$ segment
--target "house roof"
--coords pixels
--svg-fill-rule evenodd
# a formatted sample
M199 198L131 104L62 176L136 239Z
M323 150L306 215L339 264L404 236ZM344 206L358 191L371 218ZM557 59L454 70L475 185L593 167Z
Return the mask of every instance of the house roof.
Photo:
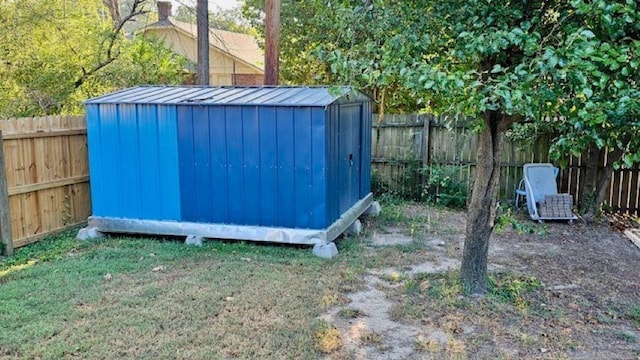
M209 42L210 46L228 54L232 57L245 63L250 66L262 71L264 70L264 55L258 44L256 39L251 35L216 29L209 29ZM159 21L144 28L141 32L147 32L150 30L162 28L168 29L172 28L196 40L197 38L197 25L178 21L170 18L166 20ZM190 59L194 61L197 59Z
M200 105L243 105L266 106L325 106L335 103L346 103L371 101L368 96L349 87L299 87L287 86L233 87L174 86L141 86L127 89L87 100L85 104L152 104L185 105L189 104Z

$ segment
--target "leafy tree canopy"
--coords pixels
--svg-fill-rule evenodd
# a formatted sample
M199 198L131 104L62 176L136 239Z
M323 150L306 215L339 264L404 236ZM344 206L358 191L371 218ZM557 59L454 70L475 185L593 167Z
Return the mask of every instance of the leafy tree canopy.
M109 17L108 12L100 0L78 0L73 2L52 0L32 0L24 1L0 0L0 31L3 35L0 39L0 117L33 116L63 113L79 113L83 111L80 102L88 97L124 87L145 83L174 83L179 82L185 59L177 57L152 40L140 38L128 39ZM123 21L130 21L147 12L144 3L139 1L130 18L125 20L123 13Z
M527 137L536 132L553 130L553 155L557 158L570 154L579 154L592 147L619 155L619 164L630 166L640 161L640 122L640 95L637 82L640 78L640 14L635 0L529 0L503 2L491 0L419 0L408 2L380 0L344 0L333 2L304 2L306 7L319 4L313 20L303 19L301 11L284 22L303 23L296 34L287 35L290 42L305 38L300 44L283 43L285 60L298 53L314 59L319 70L324 65L329 69L331 79L339 79L367 88L398 88L409 91L428 111L469 116L476 120L472 126L479 133L478 164L469 209L462 269L463 284L472 292L484 292L486 288L486 263L488 242L493 226L503 138L508 131ZM315 23L321 31L313 30Z
M369 8L367 14L363 13L362 1L347 2L318 0L299 1L293 0L282 0L281 11L280 56L280 77L282 82L292 84L333 84L340 85L349 84L360 88L372 94L379 107L377 112L407 112L416 111L421 108L416 99L403 84L398 72L384 60L385 43L389 40L385 31L392 23L383 24L376 22L381 17L388 17L387 13L400 4L383 5ZM252 25L264 38L264 0L245 0L243 8L244 16L251 21Z

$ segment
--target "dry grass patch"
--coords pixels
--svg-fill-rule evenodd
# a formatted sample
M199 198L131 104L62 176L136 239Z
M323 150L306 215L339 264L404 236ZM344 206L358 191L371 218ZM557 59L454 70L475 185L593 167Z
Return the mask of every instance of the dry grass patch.
M315 336L316 344L317 349L323 353L328 354L333 352L339 349L342 345L342 338L339 330L334 326L328 322L319 320L314 327L316 328L315 332Z

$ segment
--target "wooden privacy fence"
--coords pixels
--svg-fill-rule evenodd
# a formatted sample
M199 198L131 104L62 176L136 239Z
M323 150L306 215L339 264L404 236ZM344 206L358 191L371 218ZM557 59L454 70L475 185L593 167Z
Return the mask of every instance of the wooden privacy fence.
M91 207L87 153L86 126L84 116L56 116L54 117L24 118L0 120L0 164L0 221L0 234L5 245L5 252L9 253L12 247L19 247L33 242L50 233L84 222L90 214Z
M464 182L467 189L471 188L475 170L477 136L463 126L454 126L448 129L444 124L446 119L426 114L422 115L385 115L381 123L375 116L372 131L372 166L374 177L373 183L383 183L390 188L406 193L414 189L423 189L427 184L429 172L423 169L446 169L448 174ZM524 164L532 162L551 162L548 155L549 145L544 138L533 144L520 144L507 141L503 152L499 196L503 200L512 200L516 189L522 176L522 168ZM605 205L623 211L638 214L640 206L640 168L624 169L614 171ZM580 157L568 157L568 165L559 171L559 191L571 193L577 202L578 190L585 170Z
M5 245L5 252L10 253L13 247L19 247L35 241L50 233L85 222L91 211L85 118L81 116L28 118L0 120L0 237ZM385 183L390 189L419 193L426 187L430 170L441 168L448 169L448 176L456 177L469 190L474 177L477 139L473 133L461 126L446 128L443 119L428 115L386 115L383 122L374 121L372 132L372 166L375 184ZM522 175L522 165L531 162L549 162L548 145L544 140L533 144L520 144L506 143L501 172L500 198L511 200ZM610 184L606 205L620 210L638 214L640 206L640 170L636 168L615 171ZM570 193L577 197L579 187L585 172L580 158L570 157L567 165L559 174L559 191Z

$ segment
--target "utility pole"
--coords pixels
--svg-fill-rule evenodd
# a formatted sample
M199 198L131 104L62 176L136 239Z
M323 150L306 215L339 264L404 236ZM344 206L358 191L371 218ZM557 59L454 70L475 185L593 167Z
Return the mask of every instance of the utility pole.
M208 0L197 0L197 59L197 85L209 85L209 37L208 4Z
M265 3L266 13L265 36L266 40L265 49L265 85L278 85L279 81L279 53L280 31L280 0L266 0Z

